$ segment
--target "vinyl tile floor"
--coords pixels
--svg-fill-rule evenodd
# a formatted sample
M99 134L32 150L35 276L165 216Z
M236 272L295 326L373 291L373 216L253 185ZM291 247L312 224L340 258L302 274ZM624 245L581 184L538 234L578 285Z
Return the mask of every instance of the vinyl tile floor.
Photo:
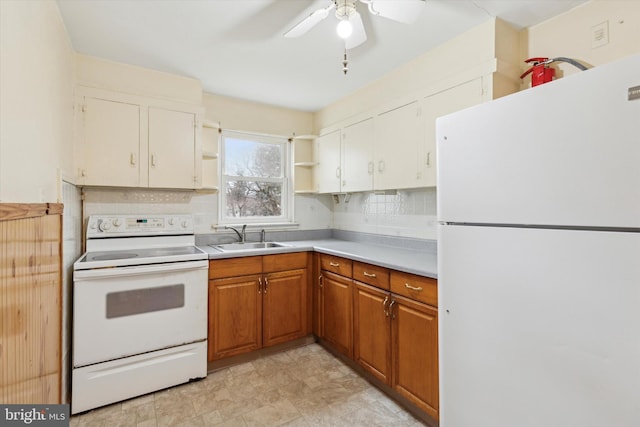
M302 347L263 357L253 361L215 371L202 380L181 385L93 410L71 417L70 427L96 426L103 427L134 426L138 427L171 426L284 426L415 427L424 425L316 343Z

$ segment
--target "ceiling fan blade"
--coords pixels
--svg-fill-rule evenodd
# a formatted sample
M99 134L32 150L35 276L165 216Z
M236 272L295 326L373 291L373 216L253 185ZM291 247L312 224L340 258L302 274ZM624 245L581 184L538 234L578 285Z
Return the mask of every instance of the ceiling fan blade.
M319 9L315 11L308 16L284 34L284 36L289 38L293 38L301 36L307 32L317 24L328 16L329 12L335 7L335 3L332 1L329 6L325 8Z
M367 37L364 25L361 16L357 11L350 16L349 20L352 25L352 33L345 41L345 49L351 49L356 47L363 43L367 40Z
M425 0L374 0L368 3L369 9L372 14L390 19L401 23L410 24L414 23L418 18L425 5Z

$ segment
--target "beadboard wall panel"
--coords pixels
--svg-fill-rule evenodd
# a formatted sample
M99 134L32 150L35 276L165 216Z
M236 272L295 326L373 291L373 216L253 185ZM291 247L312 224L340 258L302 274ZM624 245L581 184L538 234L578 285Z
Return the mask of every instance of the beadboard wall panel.
M62 305L61 284L62 240L62 204L1 204L0 209L0 402L7 404L16 403L51 404L60 403L61 367L61 311Z

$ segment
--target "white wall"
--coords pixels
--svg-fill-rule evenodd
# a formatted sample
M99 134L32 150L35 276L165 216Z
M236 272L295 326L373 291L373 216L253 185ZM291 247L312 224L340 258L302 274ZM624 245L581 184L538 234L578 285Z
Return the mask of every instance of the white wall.
M191 78L154 70L80 54L75 54L75 67L78 85L111 90L131 94L175 101L198 105L202 104L202 83L198 80Z
M73 93L74 73L73 50L55 2L44 0L20 1L3 1L0 7L0 202L61 202L61 176L71 176L73 171Z
M313 133L313 113L304 112L247 101L209 93L203 93L203 104L205 108L205 117L209 120L220 123L223 129L237 130L284 136L290 136L294 133L298 135Z
M485 22L401 66L369 85L315 113L315 131L317 132L326 127L355 116L362 112L419 94L425 96L484 75L490 76L494 71L507 74L512 78L517 78L515 67L509 64L517 62L518 48L518 34L510 25L498 19L490 19ZM518 90L516 85L513 90Z
M640 1L620 0L594 0L535 26L523 30L520 35L522 58L537 57L568 57L593 66L600 65L636 53L640 52ZM609 34L609 42L600 46L594 46L592 42L594 27L602 23L606 24ZM569 75L580 71L576 68L566 63L557 63L558 76ZM525 87L529 87L530 79L527 78Z

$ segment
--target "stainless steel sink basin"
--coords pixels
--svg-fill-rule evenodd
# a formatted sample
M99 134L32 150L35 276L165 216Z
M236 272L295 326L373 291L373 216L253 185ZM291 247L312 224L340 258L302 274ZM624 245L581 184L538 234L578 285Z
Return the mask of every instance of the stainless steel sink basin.
M285 247L289 246L288 245L276 242L247 242L243 243L233 243L214 245L209 245L216 249L224 252L235 251L243 251L263 249Z

